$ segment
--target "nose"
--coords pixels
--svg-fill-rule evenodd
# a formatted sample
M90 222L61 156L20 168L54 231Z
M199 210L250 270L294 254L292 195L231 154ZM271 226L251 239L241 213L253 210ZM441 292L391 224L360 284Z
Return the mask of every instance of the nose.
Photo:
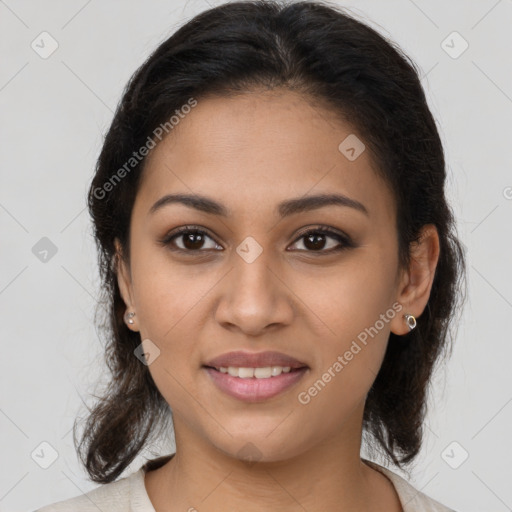
M257 336L274 329L288 325L292 322L294 314L293 299L293 293L287 285L281 271L271 264L264 252L250 263L237 255L233 259L234 268L228 273L219 289L220 296L215 314L217 322L225 328L232 330L238 329L248 336Z

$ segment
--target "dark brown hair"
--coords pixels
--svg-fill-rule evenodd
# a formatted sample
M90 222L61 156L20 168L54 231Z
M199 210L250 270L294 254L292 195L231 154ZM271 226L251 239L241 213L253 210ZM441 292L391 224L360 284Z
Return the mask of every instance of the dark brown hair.
M449 329L462 292L465 270L464 249L455 234L454 218L444 195L446 173L443 149L436 125L427 104L415 64L393 43L340 7L323 2L303 1L291 3L258 0L226 3L198 14L161 44L129 80L105 139L88 195L88 206L93 222L104 299L99 309L107 315L99 325L103 329L108 367L113 375L106 389L88 416L77 452L93 482L107 483L116 479L153 437L166 428L172 412L157 388L146 365L133 355L141 341L140 334L129 330L122 319L126 308L117 285L114 239L119 239L128 265L130 217L146 158L127 168L126 163L172 115L190 100L215 95L227 97L260 88L296 90L309 100L328 105L331 112L349 122L372 156L374 167L393 192L396 202L400 266L408 268L411 244L417 242L420 230L426 223L436 225L440 240L440 256L427 306L417 321L417 328L403 337L391 333L383 364L366 399L363 424L364 436L402 469L414 459L421 447L428 386L434 365L449 345ZM74 438L77 442L75 421Z

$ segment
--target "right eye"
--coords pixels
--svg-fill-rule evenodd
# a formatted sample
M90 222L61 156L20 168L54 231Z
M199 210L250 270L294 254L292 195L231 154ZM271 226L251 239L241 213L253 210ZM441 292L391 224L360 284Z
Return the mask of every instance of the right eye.
M208 250L216 249L216 247L220 247L207 232L199 228L192 226L186 226L173 231L165 236L161 241L163 245L168 246L170 250L182 252L186 253L201 252ZM203 248L206 239L210 239L213 243L211 247ZM181 246L176 243L175 240L181 240Z

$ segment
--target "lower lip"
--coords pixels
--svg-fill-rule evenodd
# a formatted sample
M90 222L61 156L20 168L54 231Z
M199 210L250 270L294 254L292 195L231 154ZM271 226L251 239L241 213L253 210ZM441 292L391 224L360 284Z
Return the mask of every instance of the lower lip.
M248 402L260 402L271 398L283 392L291 387L299 381L304 375L308 369L307 367L286 373L282 373L278 376L263 379L234 377L226 373L222 373L212 368L204 367L207 372L214 383L220 390L233 397Z

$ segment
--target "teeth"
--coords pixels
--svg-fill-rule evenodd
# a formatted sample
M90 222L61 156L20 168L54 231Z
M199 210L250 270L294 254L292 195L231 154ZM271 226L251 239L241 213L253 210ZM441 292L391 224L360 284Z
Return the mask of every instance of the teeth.
M264 367L262 368L255 368L253 372L252 372L254 377L259 379L264 378L268 378L272 376L272 368L270 367ZM275 367L273 367L277 369L279 368ZM242 373L239 374L242 375Z
M277 376L283 373L287 373L291 371L291 367L274 366L270 367L251 368L245 367L229 367L227 368L223 367L215 368L222 373L227 373L232 376L242 378L252 378L263 379Z

